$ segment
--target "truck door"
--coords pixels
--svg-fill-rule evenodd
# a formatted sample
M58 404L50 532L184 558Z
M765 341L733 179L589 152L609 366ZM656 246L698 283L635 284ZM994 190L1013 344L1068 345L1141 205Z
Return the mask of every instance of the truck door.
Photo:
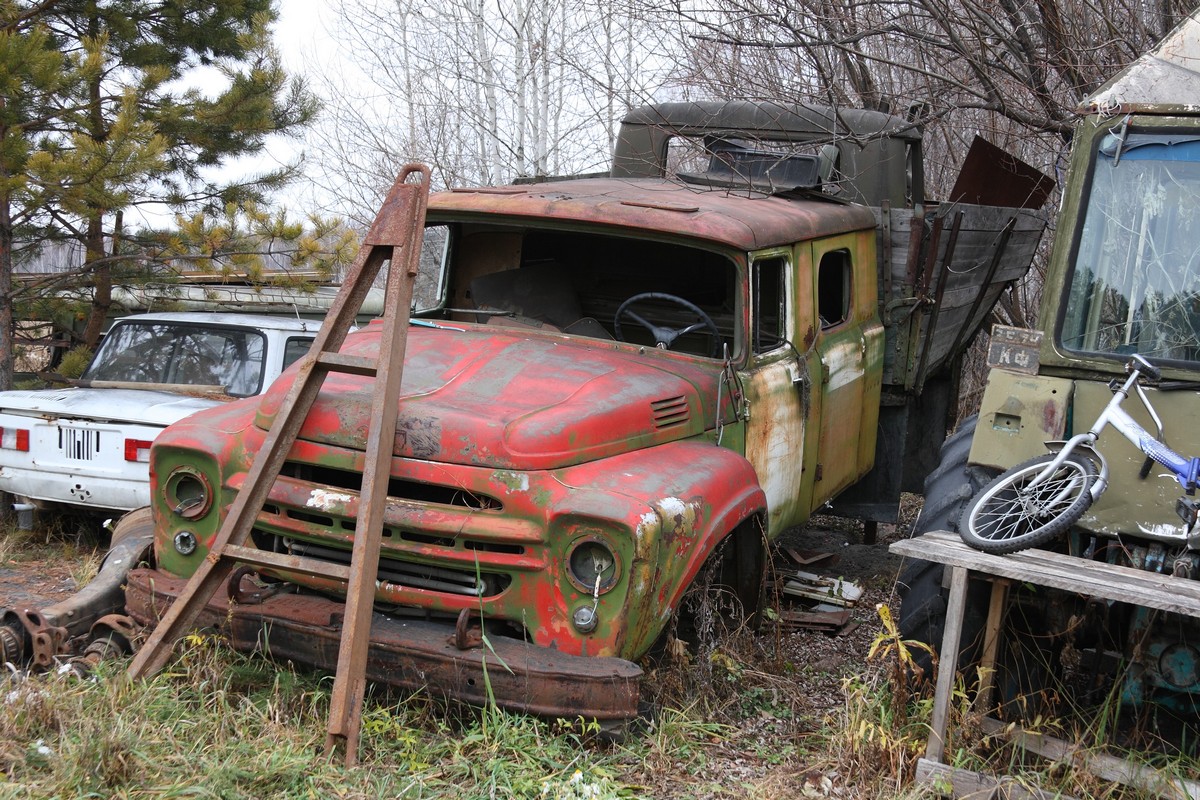
M878 317L873 231L846 234L811 242L811 270L815 336L808 360L812 384L813 409L808 422L819 429L811 456L814 462L811 508L815 509L866 474L874 461L881 382L879 365L883 344L883 329ZM807 444L813 444L814 434L810 429Z
M802 520L807 511L803 486L807 477L804 466L806 431L805 425L807 380L804 363L793 340L795 325L795 298L797 294L804 296L805 308L812 303L808 280L797 282L792 249L786 248L753 254L750 264L750 296L748 306L750 349L749 363L744 378L750 413L746 426L745 455L755 467L768 502L769 528L771 536Z

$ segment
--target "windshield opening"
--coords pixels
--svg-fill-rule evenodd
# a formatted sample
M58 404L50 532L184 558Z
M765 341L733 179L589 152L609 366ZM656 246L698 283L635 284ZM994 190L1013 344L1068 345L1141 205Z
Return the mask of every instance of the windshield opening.
M710 358L721 357L726 347L736 354L742 338L736 262L728 255L684 244L590 232L465 223L456 227L448 254L445 317L454 320L545 330L601 340L618 340L652 347L666 339L665 349Z
M1200 249L1195 246L1200 225L1200 142L1164 134L1122 134L1111 134L1099 145L1060 333L1062 347L1075 352L1123 356L1136 352L1158 360L1200 361Z
M229 395L241 397L257 394L261 387L266 339L257 332L238 329L204 328L168 322L152 322L118 322L108 333L91 364L82 376L84 380L177 385L208 388L219 387Z

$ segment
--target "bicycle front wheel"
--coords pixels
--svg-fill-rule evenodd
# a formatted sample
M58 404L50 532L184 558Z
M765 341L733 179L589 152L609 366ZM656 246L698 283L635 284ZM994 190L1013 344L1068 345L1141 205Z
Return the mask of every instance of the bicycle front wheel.
M988 553L1005 554L1046 544L1070 528L1090 506L1092 501L1090 490L1097 474L1095 465L1089 457L1073 452L1056 470L1039 483L1034 480L1056 457L1052 454L1037 457L1010 469L985 486L965 508L959 528L960 535L968 545Z

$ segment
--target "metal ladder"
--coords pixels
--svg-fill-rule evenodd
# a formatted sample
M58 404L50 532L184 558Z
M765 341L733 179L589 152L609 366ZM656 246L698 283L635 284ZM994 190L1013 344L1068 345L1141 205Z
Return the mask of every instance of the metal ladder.
M144 679L160 671L170 659L175 642L193 627L201 611L238 564L278 568L345 581L349 585L326 741L327 755L344 746L346 766L356 764L370 632L385 507L410 314L429 189L429 169L423 165L408 165L402 170L364 240L363 245L289 391L207 556L131 663L127 675L132 679ZM335 372L375 377L358 516L350 566L290 555L267 552L246 544L252 528L327 374ZM385 311L378 360L342 355L338 352L384 261L390 261L386 285Z

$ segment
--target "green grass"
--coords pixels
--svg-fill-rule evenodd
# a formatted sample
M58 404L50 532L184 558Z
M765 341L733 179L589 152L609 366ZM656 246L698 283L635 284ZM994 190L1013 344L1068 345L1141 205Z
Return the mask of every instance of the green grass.
M180 643L176 660L162 673L146 683L131 684L124 679L125 661L107 662L85 680L67 674L11 675L0 683L0 798L116 797L283 798L540 798L606 800L613 798L769 798L793 794L803 775L798 749L783 737L778 747L743 741L737 724L710 718L734 710L736 705L662 704L616 745L597 735L597 725L583 720L548 721L498 710L451 707L422 693L406 696L369 693L364 710L358 767L348 769L323 753L332 678L275 664L262 657L235 653L211 637L193 634ZM768 712L752 693L745 702L754 718Z
M635 790L616 778L624 751L587 744L586 732L494 710L459 715L423 697L369 698L363 717L360 767L349 769L323 753L331 680L282 668L262 658L233 653L203 637L192 637L181 645L182 657L167 671L144 685L125 682L120 663L106 664L87 681L56 674L8 681L4 689L6 713L0 715L0 797L92 797L311 798L320 797L502 797L609 798L637 796Z
M0 798L378 798L555 798L559 800L626 798L771 798L790 797L897 798L920 794L911 784L916 759L924 752L932 703L903 680L914 650L902 640L883 607L871 655L864 664L848 658L839 669L842 704L827 718L814 718L804 691L813 668L800 649L778 650L781 633L725 633L696 651L648 668L642 691L655 710L619 744L610 744L586 720L542 720L493 709L463 709L419 693L406 696L370 693L364 706L359 767L348 769L323 753L332 678L231 651L210 636L189 635L166 671L147 683L131 684L124 679L125 662L108 662L85 680L66 674L8 674L0 679ZM965 684L955 690L949 759L954 766L1011 776L1028 785L1079 797L1149 797L1134 790L1118 792L1080 770L1027 755L998 736L984 736ZM93 551L53 536L13 532L0 537L0 563L64 559L78 582L94 569ZM1100 739L1110 725L1101 715L1084 732L1043 721L1038 729L1073 741ZM1172 775L1194 779L1200 770L1197 759L1154 757L1152 765Z

